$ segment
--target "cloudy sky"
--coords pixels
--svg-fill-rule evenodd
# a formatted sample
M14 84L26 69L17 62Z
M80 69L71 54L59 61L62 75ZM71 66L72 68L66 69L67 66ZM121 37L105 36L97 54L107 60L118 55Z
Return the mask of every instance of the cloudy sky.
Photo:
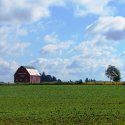
M122 80L125 80L125 0L0 0L0 81L9 82L13 82L13 75L17 68L22 65L30 65L35 66L42 74L43 70L47 74L53 75L63 80L74 80L85 79L86 77L98 80L107 80L105 75L105 71L108 65L113 65L120 69L122 76Z

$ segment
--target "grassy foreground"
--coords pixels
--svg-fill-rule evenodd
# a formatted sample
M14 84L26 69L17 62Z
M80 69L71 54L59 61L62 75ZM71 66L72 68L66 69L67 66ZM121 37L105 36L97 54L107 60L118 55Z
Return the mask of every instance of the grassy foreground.
M49 85L16 85L14 86L0 86L0 125L42 125L79 125L77 124L83 125L87 125L91 124L96 125L120 125L125 124L125 86L123 85Z

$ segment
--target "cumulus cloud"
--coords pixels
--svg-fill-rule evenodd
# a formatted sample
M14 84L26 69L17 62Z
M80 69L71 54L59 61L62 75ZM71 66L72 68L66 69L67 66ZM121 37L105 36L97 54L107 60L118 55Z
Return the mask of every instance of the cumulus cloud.
M74 47L71 51L71 52L75 52L81 54L83 54L81 55L85 58L89 58L87 57L92 58L101 58L102 56L105 57L111 55L114 51L115 53L115 48L112 46L108 46L110 45L104 42L100 40L102 39L99 39L96 41L93 40L95 39L88 41L84 41L82 42L78 45ZM96 44L94 43L96 42Z
M11 56L21 55L24 54L24 50L30 45L29 43L15 42L11 43L5 42L2 43L1 41L0 46L0 54L2 57L10 55Z
M7 0L1 0L0 3L0 22L9 22L7 23L14 22L30 22L40 20L38 19L50 16L50 14L49 7L53 5L57 5L61 6L65 4L64 3L63 0L57 1L59 0L51 0L47 1L43 0L20 0L22 1L15 0L11 1Z
M73 1L76 6L75 15L78 16L85 16L89 14L102 15L111 15L113 12L113 7L112 9L109 5L109 2L112 0L100 0L102 1L94 0L73 0Z
M113 17L109 16L111 17L101 17L94 23L87 27L87 31L86 32L88 36L87 35L87 40L83 40L83 41L73 45L73 46L67 49L71 50L67 53L69 58L60 59L61 61L60 60L56 58L52 59L46 58L42 58L38 61L37 59L37 61L42 70L50 73L54 73L54 75L60 77L58 78L64 79L64 76L68 81L69 79L67 78L73 78L74 80L82 78L83 79L88 76L92 78L96 77L98 80L102 79L106 79L105 76L105 70L107 66L111 64L116 66L117 67L123 72L123 70L122 70L124 66L123 64L123 60L120 58L116 52L117 48L113 42L116 41L120 41L124 39L124 37L122 37L124 33L125 25L124 18L122 17ZM47 35L47 39L49 44L47 44L49 48L44 49L50 51L52 47L53 48L55 48L51 50L57 53L59 51L56 51L59 45L61 44L56 44L52 42L54 41L60 41L56 35L50 34L52 35ZM60 73L60 69L62 69L64 73ZM115 36L115 34L116 30L118 32ZM48 45L57 45L55 46L50 46ZM64 51L62 54L66 53ZM118 33L119 36L117 36ZM69 55L71 54L72 56ZM99 74L98 76L96 75Z
M63 80L67 80L71 79L73 80L77 80L81 78L84 80L87 77L93 78L97 78L99 80L104 80L106 79L105 74L105 70L108 66L109 65L114 65L119 68L122 73L124 73L123 69L124 65L123 61L120 56L115 52L119 50L117 49L116 45L121 44L121 42L113 42L116 41L122 41L125 39L124 35L125 29L125 21L124 17L116 16L117 17L107 16L109 17L105 16L104 17L100 17L97 21L93 23L86 28L86 40L80 41L79 42L74 44L70 44L67 46L68 50L68 53L66 50L66 43L59 39L58 35L54 33L50 34L47 34L44 38L45 44L42 48L42 52L47 53L51 55L58 53L59 53L60 50L65 50L61 52L62 55L66 55L64 54L67 53L67 56L62 56L65 58L57 58L57 55L54 59L45 57L37 59L33 64L37 64L37 65L41 71L44 71L50 74L54 75ZM124 54L123 52L122 57ZM64 40L67 41L69 40Z
M67 41L65 42L61 42L53 44L48 44L43 47L42 46L41 53L44 54L62 54L62 51L70 48L72 44L72 42L71 41Z
M31 64L38 68L42 73L43 71L47 73L48 74L49 74L59 77L57 78L61 78L63 81L65 79L65 80L69 77L67 76L66 75L67 74L66 67L66 66L69 62L69 60L67 59L58 58L54 59L56 58L51 59L43 58L39 58L36 60L31 62ZM65 76L66 76L67 77L65 78L64 78Z
M108 40L120 41L124 39L125 39L125 18L123 17L118 16L114 17L110 16L108 17L101 17L97 20L99 21L94 22L94 23L87 27L87 32L95 35L99 34L103 36Z
M114 29L113 31L109 31L103 35L107 36L106 37L106 39L111 40L117 41L122 40L125 38L125 30L118 31L118 30L115 31Z
M122 67L122 62L120 58L117 58L117 55L115 55L115 47L113 46L109 46L109 44L107 42L103 41L101 41L101 37L94 37L93 39L86 41L81 42L78 44L73 44L73 46L69 48L70 52L66 54L68 54L68 58L65 57L64 59L55 57L56 58L50 58L44 57L46 58L40 58L32 62L35 65L42 71L44 71L50 74L54 75L63 80L67 80L71 79L73 80L84 79L88 76L91 78L95 78L95 77L99 80L103 78L105 78L105 69L106 69L108 65L113 64L119 67ZM50 48L46 48L46 50L51 51L49 50L53 47L50 46ZM96 77L97 74L101 74L101 77ZM63 51L62 54L66 53L66 51ZM58 53L58 51L56 52L55 50L53 51L57 53ZM58 44L55 46L59 45L61 44ZM71 53L71 57L70 55Z
M23 55L25 51L25 50L29 45L30 47L30 43L20 42L15 42L14 45L15 46L9 45L8 44L6 49L10 50L8 52L9 55Z
M62 51L70 49L70 47L74 45L74 42L71 40L69 40L63 41L59 39L56 33L50 33L52 34L48 34L44 37L45 45L42 47L41 52L43 54L58 54L56 55L60 54L61 56L62 52Z
M55 43L59 42L59 39L56 33L53 33L45 35L44 40L46 43Z
M30 22L37 21L43 18L51 16L50 7L55 6L65 6L73 5L75 12L74 12L76 16L85 16L89 14L102 15L112 15L112 14L114 11L113 7L111 7L109 3L110 3L111 0L100 0L102 1L94 0L57 0L25 0L17 1L19 0L14 0L10 2L9 0L1 0L0 3L0 22L5 23L5 22L8 23L17 22L15 23Z
M0 42L1 40L0 45L0 54L1 56L12 55L18 55L23 53L26 48L31 44L27 42L25 42L20 41L19 42L18 37L26 34L28 33L24 30L19 30L19 29L18 27L14 27L2 26L0 29ZM15 32L16 31L18 32Z
M99 80L101 79L104 80L103 78L107 78L105 76L105 70L109 64L111 64L117 66L119 68L123 68L123 64L121 60L115 56L114 55L110 55L106 57L103 57L103 56L99 58L95 57L96 58L87 57L89 58L83 58L85 57L81 54L82 55L77 55L67 58L61 59L63 58L50 58L52 59L46 58L39 58L36 60L31 62L32 65L36 66L39 70L40 72L44 72L43 71L47 73L55 76L63 80L70 80L70 79L74 80L83 79L83 80L87 77L91 78L95 78ZM94 53L92 54L96 56L96 53ZM101 77L100 75L101 73Z
M18 66L18 65L15 61L11 60L7 61L9 60L5 60L2 58L0 58L0 81L3 82L1 81L8 82L13 82L13 77L14 73L16 70Z

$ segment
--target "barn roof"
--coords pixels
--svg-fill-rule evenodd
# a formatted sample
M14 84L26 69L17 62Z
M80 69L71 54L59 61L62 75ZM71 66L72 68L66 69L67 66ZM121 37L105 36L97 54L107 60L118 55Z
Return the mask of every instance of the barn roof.
M26 69L30 75L40 76L40 73L37 71L39 70L37 70L32 66L23 66L25 69L26 67Z
M32 66L23 66L24 68L29 69L36 69Z

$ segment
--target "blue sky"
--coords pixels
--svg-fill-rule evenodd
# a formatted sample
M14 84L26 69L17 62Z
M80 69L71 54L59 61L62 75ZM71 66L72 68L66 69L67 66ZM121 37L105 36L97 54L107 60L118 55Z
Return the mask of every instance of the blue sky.
M122 76L122 81L125 80L125 18L125 0L120 0L116 1L112 0L51 0L20 0L22 1L14 0L11 1L7 0L0 0L0 81L9 82L13 82L13 77L14 73L19 66L24 65L31 65L35 67L42 73L43 71L47 74L53 75L65 81L68 80L77 80L81 79L85 80L86 77L98 80L108 80L105 75L105 71L108 65L113 65L120 69Z

